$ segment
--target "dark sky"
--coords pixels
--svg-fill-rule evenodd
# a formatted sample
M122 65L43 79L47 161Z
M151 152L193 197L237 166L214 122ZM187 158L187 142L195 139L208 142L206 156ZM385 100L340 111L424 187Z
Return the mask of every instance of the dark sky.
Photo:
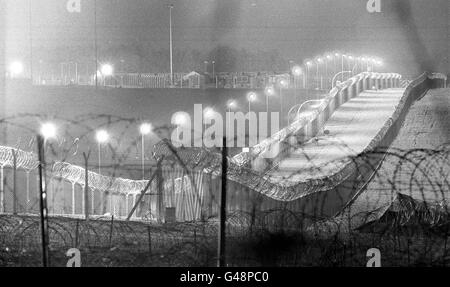
M449 43L448 34L448 10L450 5L448 0L382 0L382 13L369 14L366 10L366 0L171 0L175 7L173 14L175 48L208 50L220 44L238 48L266 51L276 49L287 59L298 61L327 51L340 50L356 54L366 54L382 57L393 71L414 73L421 68L424 61L437 70L449 69L445 61L448 56ZM126 44L133 41L143 42L154 49L168 47L168 0L97 0L98 28L98 39L102 46ZM82 14L70 14L65 10L66 0L32 0L33 48L40 53L55 47L93 46L94 38L94 0L82 0ZM26 59L29 54L29 0L4 0L6 5L6 58Z

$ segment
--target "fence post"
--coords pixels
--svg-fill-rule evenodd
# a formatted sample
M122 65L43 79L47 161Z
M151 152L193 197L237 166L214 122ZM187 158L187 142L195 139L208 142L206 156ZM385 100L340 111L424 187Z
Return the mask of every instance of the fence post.
M30 170L26 170L26 212L27 214L29 210L30 198Z
M158 162L156 168L157 191L156 208L156 213L158 220L158 221L162 222L164 218L163 201L163 182L162 169L161 162Z
M85 205L84 203L85 213L85 218L87 222L89 219L89 200L88 196L89 192L89 186L88 167L88 161L90 154L90 150L87 155L84 151L83 154L83 155L85 163L85 178L84 195L84 199Z
M225 259L226 252L225 250L226 246L225 242L226 238L225 231L226 233L226 215L227 207L226 202L227 194L226 196L227 190L227 172L228 166L227 157L228 155L226 137L223 138L222 157L222 162L221 167L222 171L220 200L219 221L219 227L218 246L217 267L224 267L226 264L226 257Z
M13 214L16 215L17 213L17 151L13 149L11 149L12 154L13 158L13 208Z
M37 138L38 151L39 169L39 176L40 214L41 237L42 249L42 259L43 267L48 267L48 258L49 252L48 245L49 239L48 230L48 219L47 196L47 188L46 167L45 156L44 154L45 150L44 148L45 142L44 138L40 135L38 135Z
M72 199L72 215L75 215L75 182L73 182L72 185L71 195Z
M4 165L0 166L0 212L4 213L5 211L4 194Z

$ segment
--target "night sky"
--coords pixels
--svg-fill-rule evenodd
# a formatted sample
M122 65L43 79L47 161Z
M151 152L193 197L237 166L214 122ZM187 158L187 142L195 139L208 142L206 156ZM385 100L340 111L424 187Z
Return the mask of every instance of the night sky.
M411 75L425 69L449 72L447 62L449 46L448 29L449 4L447 0L382 0L382 13L369 14L366 10L366 0L219 0L171 0L175 7L173 14L175 49L196 49L207 51L219 45L258 51L277 50L287 60L301 61L327 51L338 50L358 54L374 55L383 58L387 65L385 69ZM140 42L156 49L168 48L169 37L167 0L97 0L98 30L98 40L101 49L107 49L108 45L125 45L131 42ZM91 49L94 41L94 0L82 0L82 14L70 14L65 10L66 0L32 0L32 18L33 54L49 57L52 49L65 47ZM29 25L29 0L4 0L6 4L6 33L3 38L6 48L5 59L15 58L27 60L30 54Z

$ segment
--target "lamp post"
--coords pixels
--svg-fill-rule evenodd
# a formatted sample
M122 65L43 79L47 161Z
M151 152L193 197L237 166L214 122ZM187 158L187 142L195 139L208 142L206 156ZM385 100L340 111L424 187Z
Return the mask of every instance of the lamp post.
M106 86L106 81L107 77L109 77L113 75L114 71L114 67L110 64L103 64L100 71L101 75L105 78L103 79L104 83L104 86Z
M98 174L101 175L101 145L105 143L109 140L109 135L107 131L105 130L100 130L96 132L96 139L98 146Z
M266 100L266 107L267 117L269 113L269 97L274 95L275 94L275 90L273 86L268 86L268 88L267 86L265 90Z
M152 125L149 123L142 123L140 126L139 130L141 135L141 157L142 175L142 179L145 179L145 136L149 134L150 134L153 129Z
M231 111L237 107L237 104L235 100L231 99L227 102L227 107L229 115L225 118L228 118L227 125L226 133L227 135L230 130L231 132ZM232 135L229 136L232 137Z
M353 71L352 66L352 62L354 58L352 57L354 56L349 55L347 58L347 63L348 69ZM353 72L352 75L353 77Z
M328 62L333 58L331 57L333 56L327 55L325 59L325 79L326 87L328 87L329 81L329 77Z
M283 88L287 88L288 84L286 80L285 79L281 79L279 82L279 89L280 105L280 113L283 118L283 97L282 90Z
M169 11L169 28L170 46L170 86L173 87L173 37L172 32L173 34L172 27L172 10L174 7L173 3L168 5Z
M204 119L202 127L202 142L204 142L204 138L207 128L207 121L209 121L213 120L216 114L216 111L211 107L206 107L203 112L203 119ZM221 135L219 136L223 136L223 131L221 131ZM216 136L218 136L217 133Z
M249 147L250 145L251 139L254 134L256 131L252 129L252 125L251 118L252 118L251 111L251 103L256 101L257 99L257 94L254 92L250 92L247 94L248 106L248 111L249 109L248 116L248 124L249 130L248 128L249 143Z
M306 64L306 77L305 77L306 79L305 84L306 82L306 87L307 85L308 87L307 82L309 79L309 71L311 66L313 65L311 61L307 61Z
M180 135L180 127L182 127L182 131L183 131L185 126L187 125L190 120L190 118L189 114L185 112L179 111L180 112L176 112L172 117L172 122L176 127L176 134L178 139Z
M213 61L212 61L213 77L214 82L215 86L215 88L218 88L218 81L216 76L215 67L215 63L217 62Z
M364 64L365 62L366 69L365 69L367 73L368 71L367 58L365 57L363 57L362 60L362 68L364 68Z
M333 73L336 74L338 72L338 68L337 61L340 56L340 54L339 53L335 53L334 56L334 69Z
M97 149L98 153L98 173L100 177L101 175L101 145L105 143L109 140L109 135L107 131L105 130L100 130L96 132ZM112 198L110 198L110 212L112 212L111 207L112 204L111 201ZM103 200L103 208L104 210L106 205L104 201Z
M294 97L297 103L298 100L297 95L297 91L299 79L302 74L302 70L300 66L294 66L292 69L292 73L294 77Z
M251 103L255 101L256 101L257 97L256 93L254 92L250 92L247 94L248 106L249 113L249 117L250 119L251 107Z
M44 123L41 127L40 132L37 136L38 152L39 167L39 171L40 205L40 217L42 248L42 261L43 267L47 267L49 262L48 261L48 246L49 242L48 231L48 219L47 196L47 192L46 171L45 150L45 146L48 139L56 137L56 127L51 123Z
M293 67L292 70L291 70L294 77L294 81L297 80L296 82L298 83L299 79L302 74L302 70L301 67L296 65L296 66ZM298 88L297 84L296 86L295 84L295 88Z
M97 0L94 0L94 42L95 66L95 86L97 89L98 85L98 75L99 77L98 70L98 63L99 65L98 56L98 50L97 23Z
M318 58L316 62L317 68L317 90L322 89L322 78L321 74L319 77L320 72L319 74L320 65L323 61L323 59L322 58Z

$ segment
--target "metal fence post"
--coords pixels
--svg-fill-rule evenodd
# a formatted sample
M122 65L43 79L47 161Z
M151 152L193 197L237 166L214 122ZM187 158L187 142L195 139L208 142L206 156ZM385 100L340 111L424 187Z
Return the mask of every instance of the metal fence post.
M227 181L227 171L228 167L227 156L227 148L226 137L223 138L222 157L222 171L221 190L220 203L219 226L218 246L217 263L218 267L224 267L226 263L225 256L225 252L226 244L225 242L226 238L225 234L226 230L226 210L227 208L226 203Z
M84 196L84 203L85 218L87 222L89 219L89 182L88 165L88 161L90 154L90 150L87 154L84 152L83 151L83 155L85 166L85 177Z
M37 136L38 151L39 167L39 177L40 199L40 216L42 244L42 259L43 267L48 267L48 242L49 238L48 233L48 219L47 198L47 194L46 190L47 186L46 181L46 167L44 151L44 139L41 135Z
M17 213L17 151L13 149L11 149L11 151L13 158L13 207L12 205L13 210L13 214L16 215Z
M164 220L163 200L163 187L164 187L163 183L162 168L161 162L158 162L156 168L157 189L157 197L156 212L158 220L158 221L163 222Z
M0 166L0 212L4 213L5 211L4 193L4 165Z

